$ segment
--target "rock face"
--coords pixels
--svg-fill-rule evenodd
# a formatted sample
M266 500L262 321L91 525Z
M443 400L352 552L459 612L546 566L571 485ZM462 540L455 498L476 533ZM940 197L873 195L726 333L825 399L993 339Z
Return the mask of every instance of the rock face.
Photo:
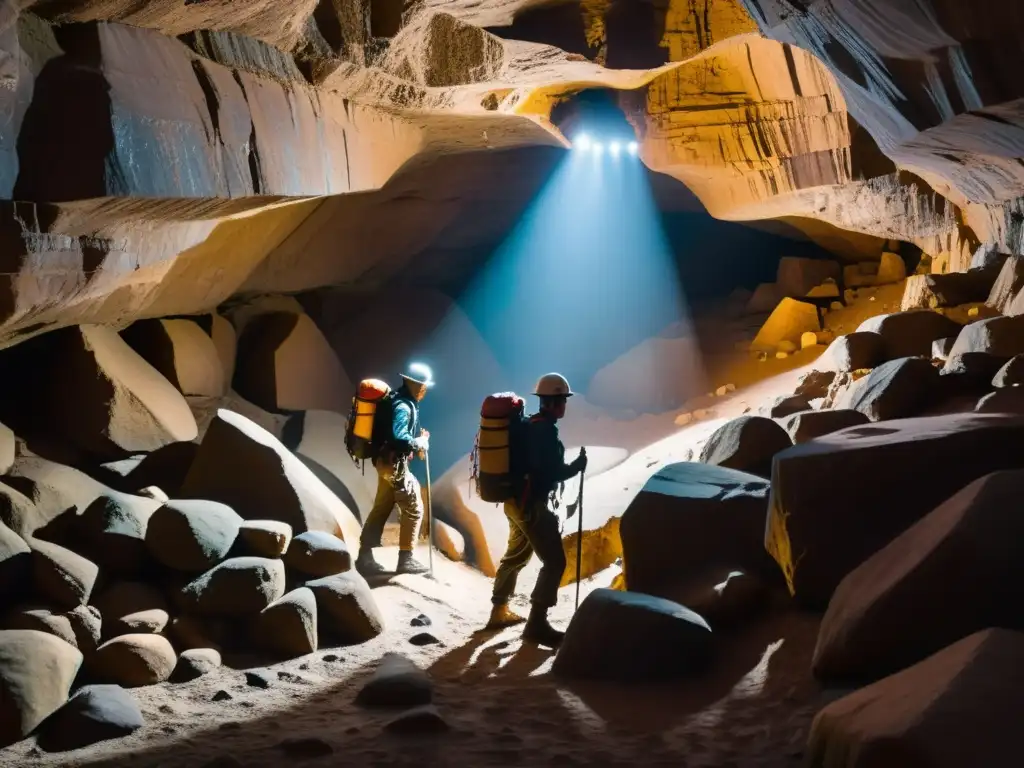
M586 597L571 621L552 668L556 675L572 679L608 680L631 683L686 677L700 673L709 663L712 653L712 633L704 619L682 606L665 599L637 593L597 588Z
M776 422L769 418L747 415L732 420L718 429L708 440L702 450L700 459L702 463L748 472L765 477L770 476L772 460L777 453L791 446L792 442L784 429Z
M982 352L1005 359L1024 353L1024 316L1018 317L1000 317L984 320L965 326L958 336L949 356L974 352Z
M233 383L236 391L248 400L268 411L324 410L338 412L348 412L353 387L327 340L308 316L303 313L283 312L268 312L255 318L245 325L239 338Z
M794 447L777 455L773 468L766 546L783 569L795 597L808 608L823 609L842 580L853 569L966 484L993 471L1024 467L1024 460L1013 447L1024 434L1024 421L997 415L957 414L948 416L908 419L851 428ZM908 489L908 477L928 476L928 484L914 484L912 493ZM941 473L933 471L936 466L944 467Z
M783 257L779 263L777 274L776 283L784 296L798 298L806 296L815 288L829 279L838 281L842 274L838 262L791 257Z
M673 599L686 595L691 587L710 584L734 570L763 574L778 573L763 547L769 484L759 477L726 468L696 463L676 463L662 469L649 480L624 513L620 526L626 584L630 590Z
M997 765L1019 740L1019 724L1011 714L1024 705L1024 634L1003 629L987 629L965 638L916 665L859 690L825 707L813 721L807 748L807 765L815 768L872 768L883 765L918 765L939 768L955 768L966 765ZM907 763L907 755L913 755L913 763Z
M152 555L162 564L180 571L195 573L204 571L220 562L231 548L239 534L241 519L230 507L220 503L202 500L168 501L151 515L146 535L146 543Z
M226 504L245 519L275 519L289 524L296 535L311 529L341 535L346 541L357 542L360 528L351 511L298 459L268 432L239 414L221 409L209 428L181 489L182 498L214 500Z
M1024 258L1017 256L1011 256L1005 260L987 298L986 304L1004 315L1009 314L1012 304L1024 286Z
M184 395L219 397L226 393L227 385L222 358L211 336L196 322L186 319L139 320L120 333L130 347L158 371Z
M872 681L915 664L948 645L986 627L1024 628L1024 622L1015 606L1020 602L1024 516L1008 513L1024 490L1024 470L992 473L968 485L850 572L836 589L822 623L813 662L815 675L825 680Z

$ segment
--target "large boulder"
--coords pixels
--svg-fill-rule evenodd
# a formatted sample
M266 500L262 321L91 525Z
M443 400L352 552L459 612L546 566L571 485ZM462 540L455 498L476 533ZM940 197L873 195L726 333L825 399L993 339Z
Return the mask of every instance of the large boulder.
M346 413L353 388L342 366L327 340L313 321L306 314L284 311L262 313L245 324L239 336L233 381L233 388L250 402L269 411L327 410Z
M56 332L54 354L59 362L59 372L54 372L51 390L43 394L52 424L59 425L61 438L87 453L100 458L117 458L137 452L151 451L172 442L193 440L197 435L196 422L183 396L170 382L126 344L112 327L95 325L84 325Z
M11 599L17 596L19 592L24 591L24 586L30 577L32 560L31 549L23 539L0 520L0 608L6 607Z
M875 368L866 376L856 381L837 398L834 404L835 409L859 411L873 421L880 421L915 416L926 410L936 398L940 375L929 359L908 357L889 361Z
M795 445L851 427L868 423L870 419L865 414L855 410L840 409L818 411L812 410L796 413L783 420L782 424Z
M98 575L98 568L96 564L70 550L55 544L31 537L27 542L32 550L34 587L38 595L51 604L69 610L88 603Z
M784 296L796 298L804 297L813 289L828 280L838 281L841 276L841 269L839 264L835 261L793 257L782 257L779 262L777 273L776 283Z
M802 335L806 332L816 332L821 330L818 308L814 304L798 301L791 298L785 298L777 306L762 326L751 345L751 349L757 351L774 352L782 342L790 342L799 348Z
M896 313L879 315L866 320L857 328L857 332L875 332L883 338L883 359L890 360L907 357L930 357L932 342L937 339L957 335L962 327L954 321L936 312L922 309Z
M239 530L238 543L244 554L272 558L281 557L287 550L292 538L292 531L290 525L278 521L266 520L242 521Z
M160 506L159 502L152 499L111 491L105 493L88 506L77 521L78 541L76 545L78 551L97 564L107 575L125 578L132 578L142 573L148 556L145 541L150 517Z
M163 565L183 572L198 573L206 570L223 560L230 550L238 536L242 520L230 507L217 501L198 500L172 500L162 505L151 514L146 534L146 544L151 554Z
M794 394L792 395L781 395L775 398L761 408L761 414L770 418L783 418L804 411L811 409L809 398L800 394Z
M321 639L327 638L343 644L355 644L367 641L380 634L384 628L384 619L365 580L355 570L318 579L306 583L306 587L312 590L316 600L318 621L318 631Z
M1024 288L1024 257L1015 255L1006 258L986 300L987 305L1004 315L1008 315L1013 301Z
M335 536L319 531L308 531L293 538L284 557L284 561L287 567L308 577L320 577L329 576L349 570L351 566L351 555L344 541Z
M228 505L245 519L273 519L288 523L296 535L311 529L339 535L351 545L358 541L361 528L353 513L308 468L271 434L240 414L221 409L211 424L181 489L182 498L211 499Z
M203 330L198 323L188 319L140 319L121 332L121 336L130 347L158 371L184 395L218 397L224 394L227 388L221 357L210 335Z
M1008 360L1016 355L1024 353L1024 315L1015 317L996 317L969 324L961 330L951 351L950 356L972 352L982 352Z
M961 272L938 274L916 275L907 280L900 310L946 308L968 304L985 302L999 274L999 268L985 267Z
M252 557L238 557L226 560L187 584L181 590L181 603L189 611L200 615L232 617L257 614L284 595L286 582L284 564L281 560Z
M310 588L300 588L288 593L262 610L255 620L252 634L256 645L285 658L292 658L315 652L318 647L317 623L318 619L316 597Z
M125 736L144 726L144 719L139 707L130 694L118 685L90 685L79 689L65 705L47 720L39 736L39 745L48 752L59 752L82 748L103 741Z
M815 675L825 680L872 681L912 665L952 643L988 627L1024 629L1024 612L1019 608L1024 598L1024 515L1015 511L1024 490L1024 470L996 472L972 482L851 571L840 583L831 600L820 629L813 665Z
M1024 707L1024 634L1004 629L986 629L961 640L916 665L834 701L818 713L813 722L805 754L807 768L955 768L1009 765L1007 756L1016 754L1020 739L1019 713Z
M137 687L156 684L168 680L177 662L177 657L171 643L161 635L144 633L122 635L108 641L99 647L87 663L87 670L92 678L100 683L115 684L125 687Z
M950 356L940 371L942 388L946 396L978 395L989 392L993 386L992 382L1005 362L1004 358L998 357L982 352L969 352Z
M346 430L347 417L334 412L321 410L297 413L290 417L284 427L280 441L290 450L361 520L365 520L373 505L376 482L376 473L363 471L346 451L344 438Z
M766 545L787 576L791 591L804 606L822 610L845 575L966 484L993 471L1024 467L1024 456L1018 448L1024 436L1024 419L988 414L957 414L895 421L850 428L795 446L775 456Z
M51 634L58 637L74 647L78 647L78 640L68 616L53 612L45 608L32 605L27 605L12 610L4 615L0 621L0 629L11 630L34 630Z
M130 493L138 493L140 489L155 485L172 498L177 497L186 475L200 448L199 444L192 442L177 442L165 446L150 453L116 462L105 464L104 468L114 473L109 480L110 484Z
M779 571L764 548L764 530L768 504L769 483L764 479L731 469L697 463L676 463L663 468L650 478L625 511L620 524L625 580L628 589L670 599L678 599L693 587L735 570L777 576Z
M836 372L849 372L873 368L885 360L885 346L882 338L878 333L860 331L837 337L814 364L816 370Z
M875 285L884 285L899 282L907 278L906 263L899 254L886 251L882 253L875 277Z
M762 416L746 415L729 421L711 435L702 449L700 459L702 463L748 472L765 477L770 476L772 460L777 453L791 446L792 442L785 430L774 420Z
M30 630L0 630L0 749L23 739L67 701L70 689L83 661L82 653L63 640L51 634Z
M554 674L566 678L616 681L629 683L670 680L699 674L708 666L712 653L712 631L701 616L670 600L644 594L600 588L588 594L574 615L555 658L552 670Z
M41 458L22 456L15 463L9 475L4 477L4 482L17 490L28 503L23 501L16 505L16 521L4 518L5 523L25 538L63 518L82 514L91 503L111 490L77 469ZM0 513L4 512L4 500L0 498ZM8 492L0 485L0 497Z

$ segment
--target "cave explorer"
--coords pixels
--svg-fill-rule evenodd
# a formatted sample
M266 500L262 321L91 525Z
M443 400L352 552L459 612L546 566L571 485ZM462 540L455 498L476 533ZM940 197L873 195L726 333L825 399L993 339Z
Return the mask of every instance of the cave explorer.
M542 567L531 597L531 610L523 634L525 640L553 648L559 646L564 634L548 624L547 613L557 602L557 594L566 565L559 520L554 510L555 490L566 480L586 470L587 454L583 448L572 464L565 464L565 449L560 439L556 422L565 415L568 398L573 395L567 380L559 373L548 373L538 380L534 394L540 398L540 411L529 418L524 447L526 472L515 499L504 502L504 510L509 521L510 531L507 549L498 566L492 593L492 611L486 629L498 629L525 621L508 607L508 601L514 591L518 575L535 551L541 561Z
M413 363L401 376L404 384L394 392L390 412L391 428L384 430L384 437L375 448L374 466L378 474L378 484L374 504L363 525L356 568L363 576L378 576L387 570L374 559L372 549L381 545L383 529L396 503L400 513L399 553L397 574L425 574L430 569L413 558L413 547L423 513L423 503L420 492L420 484L410 470L410 461L415 454L423 456L429 448L429 433L419 426L418 404L434 384L430 370L424 365Z

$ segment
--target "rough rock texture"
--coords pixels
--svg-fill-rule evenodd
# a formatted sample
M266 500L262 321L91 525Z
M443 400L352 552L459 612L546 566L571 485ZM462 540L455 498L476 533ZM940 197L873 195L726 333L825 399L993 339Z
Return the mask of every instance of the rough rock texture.
M799 444L846 428L865 424L870 420L868 416L856 410L842 409L831 410L815 411L805 411L793 414L781 422L795 444Z
M1010 309L1014 301L1024 286L1024 258L1017 256L1011 256L1005 260L986 300L988 306L1005 315L1010 313Z
M678 599L696 585L708 586L735 569L769 576L778 572L764 548L764 528L769 486L765 479L731 469L698 463L676 463L662 469L650 478L624 513L620 525L623 553L623 566L628 589L670 599Z
M83 660L82 654L74 647L59 638L49 634L31 630L0 630L0 745L6 746L22 739L67 701L69 691Z
M349 570L351 566L351 556L345 542L337 537L320 531L308 531L293 538L284 557L285 564L290 568L300 573L313 578L329 576Z
M169 607L161 592L150 584L139 582L120 582L109 587L101 592L92 602L102 616L102 636L104 640L127 634L158 633L162 632L169 622Z
M850 572L837 587L821 625L813 663L815 675L829 681L872 681L915 664L948 645L987 627L1024 628L1024 620L1016 606L1020 603L1024 559L1021 552L1024 535L1024 516L1011 512L1024 489L1024 470L992 473L968 485Z
M55 605L68 610L73 609L88 602L98 575L98 568L96 564L68 549L36 538L31 538L28 543L32 550L33 572L33 581L37 594Z
M944 274L916 275L907 280L900 308L904 311L915 309L929 309L955 307L966 304L986 302L994 288L994 284L1000 273L998 268L986 267Z
M889 361L875 368L866 376L855 381L834 403L835 409L859 411L873 421L880 421L914 416L926 410L935 398L940 374L928 359L908 357Z
M911 310L911 311L879 315L864 321L857 330L861 332L871 331L879 334L883 341L883 354L885 361L906 357L930 357L932 342L937 339L957 335L961 328L956 322L936 312L928 310Z
M672 601L635 592L625 592L601 588L589 593L575 613L556 656L552 670L557 675L571 679L609 680L623 682L640 682L672 679L699 674L709 664L713 646L711 629L701 616Z
M765 477L770 476L773 457L779 452L791 446L792 442L784 429L776 422L769 418L747 415L732 420L721 427L709 437L701 452L700 461L707 464L748 472Z
M772 418L782 418L803 411L810 409L809 399L802 395L796 394L787 396L780 396L773 401L762 408L763 415Z
M384 619L365 580L356 572L350 571L345 573L318 579L305 584L315 594L318 617L318 627L326 636L344 643L357 643L372 639L383 631Z
M312 529L339 535L349 542L357 542L360 528L351 511L297 458L269 433L242 415L222 409L211 424L181 489L182 498L215 500L228 505L245 519L272 519L288 523L296 534Z
M915 665L831 703L814 718L806 751L809 768L872 768L890 765L953 768L969 765L999 765L1019 740L1019 723L1013 715L1024 703L1024 633L1001 629L988 629L966 637Z
M148 554L145 543L146 535L151 516L161 505L156 500L109 491L96 499L86 508L76 523L77 536L76 549L103 569L106 575L125 578L137 576L144 568Z
M838 584L853 569L966 484L993 471L1024 467L1024 459L1014 447L1024 434L1024 420L989 414L959 414L910 419L854 427L793 447L775 457L765 546L784 570L792 592L801 603L812 608L824 608ZM929 483L914 482L914 477L929 477Z
M238 541L248 554L260 557L274 558L283 555L288 548L292 537L291 527L286 523L270 520L251 520L240 523L238 535Z

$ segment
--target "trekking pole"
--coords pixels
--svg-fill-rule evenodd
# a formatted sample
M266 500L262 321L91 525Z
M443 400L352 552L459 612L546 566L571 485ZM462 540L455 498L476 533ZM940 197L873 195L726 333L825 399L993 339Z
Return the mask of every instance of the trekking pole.
M428 450L423 453L425 464L425 469L427 489L427 500L426 509L428 529L428 565L431 578L434 576L433 561L433 536L434 526L432 508L432 494L429 452Z
M578 526L578 535L576 551L576 590L575 607L578 611L579 604L582 561L583 514L584 484L585 473L580 473L580 480L579 495L577 504Z

